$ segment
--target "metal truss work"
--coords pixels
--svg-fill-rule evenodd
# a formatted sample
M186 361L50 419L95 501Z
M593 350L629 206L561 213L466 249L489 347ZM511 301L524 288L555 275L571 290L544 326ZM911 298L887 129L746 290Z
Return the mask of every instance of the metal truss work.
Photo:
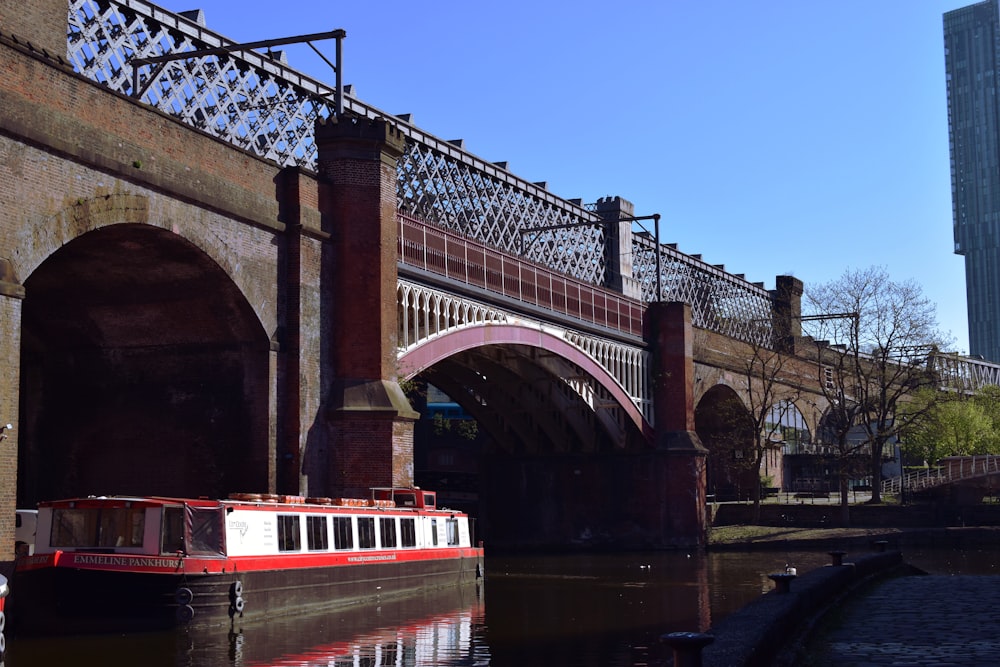
M70 0L68 19L68 55L79 73L127 96L142 91L140 100L194 127L283 166L316 167L315 122L335 115L335 89L297 72L278 59L250 50L172 61L157 70L143 65L134 78L140 91L133 91L133 61L189 51L230 47L236 44L184 15L172 14L142 0ZM388 118L407 138L407 149L398 162L397 198L400 212L420 218L507 253L522 256L587 284L607 285L604 220L578 202L551 195L543 185L527 182L508 171L505 164L487 162L464 150L460 142L445 141L421 131L404 116L392 116L358 100L344 90L344 110L365 118ZM664 299L690 302L695 324L739 339L769 344L770 336L770 297L764 289L666 245L659 246L646 234L633 234L633 268L645 301ZM655 259L657 251L662 261L658 282ZM548 228L525 237L524 231ZM659 282L663 294L655 294Z
M397 305L399 312L398 348L400 356L433 338L463 328L493 324L507 324L524 326L535 329L544 327L575 347L607 371L618 383L648 423L653 424L652 391L649 368L651 355L644 349L548 325L458 296L406 281L399 280L397 290ZM565 376L565 369L552 368L553 372L563 376L567 384L595 410L610 407L613 399L592 377L576 374L571 377Z
M413 142L399 165L398 197L401 212L435 223L511 254L518 254L585 282L600 285L605 280L604 227L597 216L572 203L539 198L536 193L514 180L492 178L494 174L481 171L475 165L454 159L437 151L433 147ZM536 235L524 244L522 230L559 225L575 225Z
M941 389L959 392L972 393L990 385L996 386L1000 385L1000 365L982 360L974 359L956 354L932 353L929 362L930 369L938 375Z
M673 246L661 244L659 248L661 271L660 287L663 295L656 295L656 244L649 234L633 234L633 258L635 275L639 279L644 301L678 301L691 304L693 325L745 341L771 348L773 340L772 321L772 299L770 293L759 284L750 283L744 279L676 250Z

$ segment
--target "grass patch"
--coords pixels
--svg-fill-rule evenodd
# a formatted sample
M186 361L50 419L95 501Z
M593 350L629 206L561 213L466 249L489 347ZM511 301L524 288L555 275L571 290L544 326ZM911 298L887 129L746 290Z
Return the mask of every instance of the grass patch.
M729 525L712 527L707 540L709 545L727 545L766 542L825 540L843 538L872 537L897 533L899 529L845 528L814 528L778 527L753 525Z

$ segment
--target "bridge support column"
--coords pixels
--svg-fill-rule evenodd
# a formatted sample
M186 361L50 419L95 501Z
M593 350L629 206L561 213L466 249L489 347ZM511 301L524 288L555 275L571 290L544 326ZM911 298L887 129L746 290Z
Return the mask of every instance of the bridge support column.
M779 352L794 354L796 341L801 338L801 300L804 290L802 281L792 276L776 276L776 288L772 293L774 304L772 327Z
M684 303L672 302L656 302L649 305L653 354L653 380L656 451L662 454L662 488L659 498L665 540L679 545L704 545L707 533L706 492L706 452L694 428L694 393L693 334L690 305Z
M632 223L631 219L634 215L634 206L631 202L620 197L606 197L598 200L596 211L604 221L606 227L605 242L605 285L631 298L641 298L641 289L638 281L633 275L632 252Z
M413 411L397 381L397 235L396 163L405 148L405 137L386 121L346 116L317 124L316 135L321 179L320 208L331 232L329 280L323 280L324 304L331 314L324 326L329 346L329 363L324 365L324 372L332 374L328 404L331 446L329 481L331 495L365 493L370 486L411 485L413 480L413 424L420 415Z
M0 258L0 367L5 368L0 385L0 455L0 545L13 545L14 541L18 459L19 422L18 417L20 376L22 304L25 294L24 288L17 281L7 260ZM0 557L0 563L10 557L8 553ZM3 428L9 423L13 425L13 431Z

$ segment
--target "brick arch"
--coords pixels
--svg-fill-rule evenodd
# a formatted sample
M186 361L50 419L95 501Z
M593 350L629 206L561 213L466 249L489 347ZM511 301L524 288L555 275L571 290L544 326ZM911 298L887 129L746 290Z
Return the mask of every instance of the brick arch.
M652 436L652 428L643 418L639 410L621 386L599 363L579 349L561 338L540 329L512 324L490 324L459 328L434 337L419 345L409 349L399 357L398 362L402 378L411 378L450 356L460 352L480 347L503 345L521 345L546 350L575 365L592 377L612 396L632 424L650 440Z
M707 491L720 499L747 497L758 475L757 471L746 469L740 462L740 452L749 446L749 439L753 437L753 425L750 415L740 394L732 388L724 384L717 384L705 391L695 408L695 428L701 442L709 451L707 462Z
M246 258L232 248L238 235L245 236L249 233L245 224L231 220L200 207L166 199L147 190L103 192L91 197L69 198L63 208L37 225L30 225L35 231L18 246L11 260L13 272L23 281L48 258L73 241L89 233L116 225L131 224L151 226L175 235L199 249L227 275L253 309L265 330L273 334L277 327L276 297L273 286L277 280L259 280L258 273L246 270ZM277 252L274 248L274 232L257 230L255 240L271 254L263 260L273 266L265 272L272 276L277 276ZM245 248L249 246L245 241L239 244Z
M22 310L21 385L22 406L19 445L19 499L30 503L43 498L96 493L158 493L162 495L220 495L239 488L266 488L270 341L255 311L227 272L191 241L163 227L133 222L101 224L60 244L24 281L25 293Z

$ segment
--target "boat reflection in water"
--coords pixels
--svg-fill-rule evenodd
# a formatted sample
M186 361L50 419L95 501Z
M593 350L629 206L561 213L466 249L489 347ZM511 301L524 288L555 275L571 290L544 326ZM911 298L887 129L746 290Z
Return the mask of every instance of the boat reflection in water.
M229 632L224 647L219 632L178 631L178 665L232 665L236 667L267 667L366 665L390 665L435 666L453 664L489 664L488 652L480 661L476 658L478 631L484 620L484 593L482 585L475 584L431 591L422 595L356 607L342 612L283 618L277 621L244 625L240 632Z
M489 657L479 658L485 647L481 645L484 611L484 585L480 582L433 590L424 594L357 605L341 610L246 623L235 631L217 627L192 626L155 632L55 637L20 637L9 639L4 667L50 667L54 665L99 665L103 667L245 667L257 666L342 667L361 665L428 666L458 664L489 665Z

